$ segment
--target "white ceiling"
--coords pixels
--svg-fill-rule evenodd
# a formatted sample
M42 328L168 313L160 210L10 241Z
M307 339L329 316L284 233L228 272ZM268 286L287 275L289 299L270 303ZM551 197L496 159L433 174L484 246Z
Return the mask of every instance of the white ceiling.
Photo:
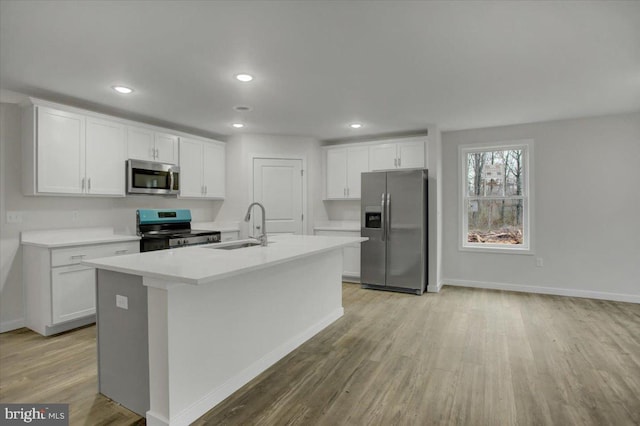
M303 1L84 1L1 1L0 6L0 89L27 94L165 124L171 123L205 135L230 135L238 132L229 125L238 120L247 124L240 132L305 135L325 140L367 135L421 131L431 122L444 130L475 128L640 110L640 1L567 2ZM135 88L133 95L121 96L110 88L117 83ZM255 74L255 80L245 85L232 77L240 71ZM361 130L348 129L347 124L356 120L365 124ZM239 104L254 108L241 114L232 109Z

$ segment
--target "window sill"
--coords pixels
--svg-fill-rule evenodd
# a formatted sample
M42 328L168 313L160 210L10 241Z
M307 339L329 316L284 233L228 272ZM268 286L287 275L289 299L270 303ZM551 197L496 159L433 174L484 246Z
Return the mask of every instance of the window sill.
M459 251L467 252L482 253L493 253L513 255L536 255L533 249L529 247L516 248L512 247L502 247L493 245L491 246L459 246Z

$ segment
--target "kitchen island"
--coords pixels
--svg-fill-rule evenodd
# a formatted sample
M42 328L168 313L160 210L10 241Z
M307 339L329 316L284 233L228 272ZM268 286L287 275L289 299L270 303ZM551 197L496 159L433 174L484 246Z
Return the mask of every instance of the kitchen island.
M185 425L191 423L284 356L343 315L341 286L342 248L366 239L355 237L278 236L270 238L268 247L256 246L224 250L225 243L90 260L83 263L97 269L98 367L100 392L147 418L148 425Z

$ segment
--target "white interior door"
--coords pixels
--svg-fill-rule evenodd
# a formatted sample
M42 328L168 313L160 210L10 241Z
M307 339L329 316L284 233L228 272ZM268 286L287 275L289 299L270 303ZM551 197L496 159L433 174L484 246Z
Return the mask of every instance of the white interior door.
M253 158L253 200L264 205L266 212L266 226L268 234L276 234L280 233L303 234L303 189L302 160L294 159ZM254 207L252 214L252 228L251 235L258 235L262 233L261 226L261 211L259 207Z

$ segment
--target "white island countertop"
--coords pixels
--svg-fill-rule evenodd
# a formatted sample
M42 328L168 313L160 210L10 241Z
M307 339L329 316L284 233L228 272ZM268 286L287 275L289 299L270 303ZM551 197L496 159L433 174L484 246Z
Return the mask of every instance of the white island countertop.
M240 243L245 240L182 248L87 260L81 263L91 267L178 283L198 285L273 265L366 241L368 238L354 237L332 237L301 235L278 235L269 237L269 243L267 247L258 246L228 250L211 248Z

